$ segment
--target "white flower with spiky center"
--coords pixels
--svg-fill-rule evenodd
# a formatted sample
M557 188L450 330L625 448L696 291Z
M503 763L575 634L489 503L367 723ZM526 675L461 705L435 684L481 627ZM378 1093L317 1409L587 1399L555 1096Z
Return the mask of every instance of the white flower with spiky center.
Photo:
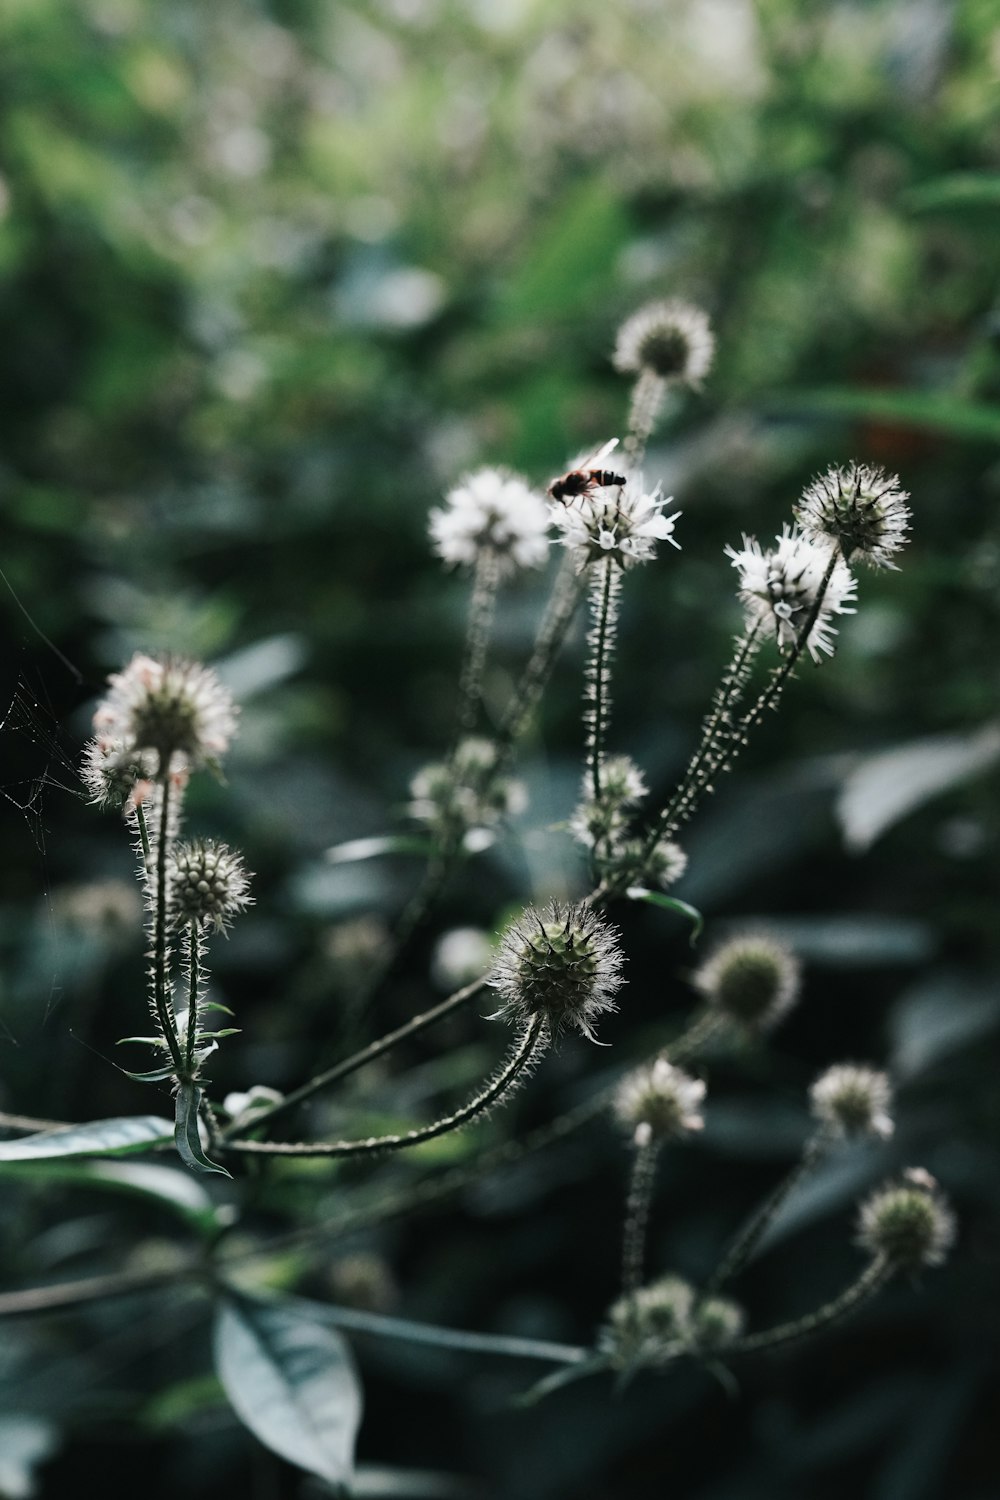
M855 1064L838 1064L827 1069L810 1087L810 1101L813 1114L832 1136L853 1137L869 1134L886 1140L893 1134L894 1124L891 1114L892 1089L887 1074L867 1066Z
M430 532L435 551L446 563L473 567L485 552L495 559L501 574L509 575L519 570L542 567L547 560L549 516L546 502L517 476L496 468L484 468L465 477L447 496L443 507L433 509L430 514Z
M589 563L609 558L623 570L656 557L656 542L667 541L679 550L681 545L673 537L674 525L681 512L667 516L662 513L670 498L662 496L659 484L650 492L646 490L642 474L637 472L628 476L624 485L592 486L585 493L551 503L551 516L558 532L556 540L569 549L578 570L583 571Z
M739 574L739 593L746 610L748 628L756 628L766 636L774 636L781 651L790 650L816 604L832 558L831 546L806 539L794 527L785 526L773 549L765 551L754 537L743 536L743 549L724 548ZM820 661L820 652L833 655L836 630L832 622L835 615L854 613L856 582L843 560L836 558L806 642L813 660Z
M629 317L619 330L613 360L615 367L622 373L637 374L647 371L660 378L697 386L703 381L712 363L715 342L707 316L701 309L680 299L672 299L648 304Z
M200 840L190 844L176 844L168 855L167 870L168 901L173 919L178 926L212 926L216 932L225 932L234 917L252 903L249 893L249 881L241 856L226 845L210 840Z
M503 1003L495 1015L526 1022L543 1015L552 1034L573 1025L594 1041L593 1022L599 1015L616 1009L615 996L622 982L621 970L624 960L617 929L587 906L552 903L543 912L530 907L504 932L488 982L500 994Z
M110 691L93 716L98 743L120 747L118 755L153 749L159 757L157 775L184 767L216 762L225 752L236 729L236 711L231 697L212 670L198 663L177 659L157 660L138 652L124 670L109 677Z
M692 1077L663 1058L658 1058L650 1065L641 1066L625 1076L615 1092L614 1107L617 1118L631 1131L638 1146L703 1129L704 1120L699 1111L706 1092L706 1083Z
M909 498L896 476L888 475L879 468L852 462L844 468L832 467L807 487L794 511L795 517L804 535L814 541L834 540L849 561L856 557L874 567L897 568L893 556L906 544L911 512L906 502Z

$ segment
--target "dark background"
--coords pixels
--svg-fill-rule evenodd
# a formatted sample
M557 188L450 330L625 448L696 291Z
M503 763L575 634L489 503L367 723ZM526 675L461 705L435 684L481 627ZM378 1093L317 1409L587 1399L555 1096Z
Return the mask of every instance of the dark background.
M214 1065L215 1089L285 1086L428 1003L434 940L457 924L493 929L527 901L584 889L585 872L559 823L573 806L581 753L579 635L567 651L519 768L533 793L529 816L456 880L373 1013L352 1011L350 991L420 872L402 857L334 867L322 855L338 841L402 828L409 776L448 746L468 584L429 556L426 511L469 465L503 461L542 485L575 453L622 430L628 392L608 361L618 322L647 298L678 293L705 305L718 332L719 358L704 392L672 404L647 463L683 511L677 552L630 576L623 606L612 745L635 754L661 796L684 763L739 618L723 543L774 535L812 474L851 457L889 467L913 494L914 535L899 574L864 574L834 662L800 679L685 838L691 866L677 893L705 910L708 940L762 917L793 941L807 966L804 1003L769 1045L713 1064L705 1139L665 1158L654 1215L650 1267L704 1277L744 1212L792 1163L807 1129L803 1090L825 1064L850 1057L889 1065L898 1086L899 1131L890 1146L839 1158L798 1201L739 1288L757 1328L813 1308L856 1274L852 1202L898 1166L925 1164L954 1199L961 1231L951 1263L810 1345L736 1368L736 1393L693 1366L641 1378L617 1397L602 1380L574 1386L526 1413L509 1405L537 1369L359 1338L368 1405L359 1454L364 1463L478 1477L489 1495L544 1499L679 1495L691 1500L988 1500L1000 1493L996 1447L1000 1132L997 1085L998 338L995 241L1000 219L1000 28L987 0L833 4L785 0L289 3L9 0L0 13L0 492L4 690L0 774L0 1107L64 1120L169 1110L169 1099L124 1079L114 1041L143 1028L142 938L123 829L83 804L74 769L102 680L139 648L212 660L244 706L226 783L195 782L188 824L245 850L258 903L215 953L215 986L243 1027ZM615 1129L601 1123L424 1207L279 1249L257 1273L270 1285L461 1327L587 1342L615 1294L626 1155ZM22 1495L35 1450L37 1495L238 1494L262 1500L315 1492L238 1428L209 1373L207 1315L196 1295L174 1291L6 1325L0 1352L0 1492ZM664 1041L691 1008L687 930L666 912L625 910L630 983L600 1051L568 1041L506 1112L477 1130L373 1171L299 1164L245 1183L242 1235L281 1234L422 1182L566 1110ZM160 1209L81 1186L6 1177L2 1237L7 1286L172 1263L184 1234ZM482 1005L309 1112L310 1132L421 1116L438 1090L467 1088L501 1046ZM533 581L504 596L487 694L499 706L530 642L545 586ZM837 801L870 754L894 749L907 812L879 829L880 793L862 799L856 847L848 849ZM417 1493L376 1475L365 1494Z

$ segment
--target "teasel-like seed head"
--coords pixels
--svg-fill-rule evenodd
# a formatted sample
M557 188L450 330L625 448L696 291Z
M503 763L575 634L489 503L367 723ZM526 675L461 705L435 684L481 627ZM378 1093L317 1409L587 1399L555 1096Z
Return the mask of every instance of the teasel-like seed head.
M885 1073L864 1065L845 1063L829 1067L810 1087L810 1104L814 1115L828 1134L844 1138L873 1135L886 1140L893 1133L894 1123L891 1114L892 1091L889 1079Z
M714 352L714 340L707 315L699 308L679 298L650 303L639 309L623 323L618 333L613 359L616 369L625 374L650 373L658 378L694 386L700 385L710 369Z
M799 998L800 966L792 951L770 935L760 932L749 932L730 939L715 950L693 976L693 983L713 1009L745 1030L753 1032L767 1031L781 1019Z
M158 758L156 773L161 780L176 769L216 763L226 750L236 730L236 710L231 696L211 669L194 662L171 658L158 660L138 652L123 671L109 676L109 691L94 713L94 731L99 742L121 745L120 755L153 750Z
M225 931L235 916L250 904L248 876L240 856L225 845L207 839L191 843L175 845L168 857L168 885L170 909L176 926L212 927L218 932Z
M554 903L542 911L530 907L502 935L495 964L488 981L503 1001L496 1015L524 1022L543 1015L553 1035L572 1026L594 1041L593 1022L602 1014L615 1009L615 996L622 982L621 971L624 960L617 929L585 904L565 905Z
M942 1264L955 1239L956 1229L954 1216L936 1180L925 1170L912 1168L904 1171L901 1181L878 1188L860 1207L858 1224L858 1242L870 1255L884 1259L893 1271L914 1274L923 1268Z
M804 535L812 541L834 540L848 561L860 560L874 567L896 568L894 557L906 543L911 513L907 503L909 498L896 476L887 474L879 468L853 462L844 467L832 467L807 487L793 513Z

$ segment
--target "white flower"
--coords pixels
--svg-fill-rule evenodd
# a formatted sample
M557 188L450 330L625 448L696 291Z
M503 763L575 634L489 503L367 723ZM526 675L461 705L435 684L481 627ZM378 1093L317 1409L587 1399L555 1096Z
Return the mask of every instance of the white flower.
M649 303L629 317L619 330L613 360L615 367L623 373L639 373L647 370L662 379L672 379L694 386L699 385L710 368L714 351L714 340L707 316L700 308L679 299Z
M866 1066L854 1064L838 1064L827 1069L810 1087L810 1100L813 1114L831 1134L843 1138L871 1134L886 1139L892 1135L895 1126L890 1113L892 1093L890 1083L886 1074Z
M706 1083L691 1076L661 1057L648 1066L642 1066L627 1075L617 1087L614 1104L615 1112L620 1121L633 1132L636 1144L643 1147L652 1141L703 1129L704 1121L699 1111L706 1092Z
M739 573L739 593L747 613L747 628L757 627L764 635L775 637L782 652L791 648L816 602L832 556L831 547L806 539L794 527L785 526L774 548L765 552L755 538L744 535L742 550L724 549ZM855 613L850 606L855 599L856 583L844 561L836 559L806 644L815 662L822 651L832 656L834 647L831 637L837 633L831 621L835 615Z
M804 535L813 541L834 540L848 559L856 556L876 567L896 568L892 558L906 543L911 513L906 503L909 497L902 489L896 476L887 475L879 468L852 463L844 468L831 468L807 487L794 513Z
M159 757L158 774L217 760L227 749L236 727L236 712L231 697L212 670L194 662L174 659L158 660L137 653L123 671L109 676L109 692L96 711L93 722L98 745L112 746L119 757L145 750L155 750Z
M668 541L680 550L673 536L674 525L681 512L665 517L663 509L670 499L662 497L659 484L651 493L646 491L641 473L633 473L623 485L603 487L595 484L584 493L565 500L554 501L550 507L552 519L559 532L557 539L572 552L579 572L593 561L609 558L623 569L655 558L657 541Z
M488 551L496 558L501 572L508 575L518 570L543 566L548 556L548 511L545 501L518 477L493 468L485 468L469 475L447 495L444 507L433 509L430 514L430 532L436 553L448 564L474 566L481 554Z

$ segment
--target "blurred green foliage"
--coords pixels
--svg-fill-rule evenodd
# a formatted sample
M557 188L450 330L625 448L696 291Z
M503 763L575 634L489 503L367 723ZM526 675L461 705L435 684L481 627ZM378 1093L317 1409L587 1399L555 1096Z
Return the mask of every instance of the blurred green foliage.
M747 1299L762 1325L812 1306L852 1273L848 1206L861 1186L895 1164L926 1163L956 1200L963 1232L951 1267L819 1343L741 1370L738 1402L692 1370L639 1381L621 1398L583 1384L526 1413L507 1405L525 1373L466 1356L358 1340L369 1400L360 1449L365 1462L480 1476L497 1496L809 1500L988 1500L995 1495L1000 1161L996 759L980 753L998 713L1000 330L994 247L1000 206L1000 24L990 0L624 0L213 0L8 0L0 9L0 497L4 640L1 1107L75 1120L148 1110L149 1096L118 1073L113 1045L142 1012L142 957L122 831L81 804L73 769L99 683L137 647L213 658L245 707L227 784L197 788L190 820L246 849L259 903L217 960L216 986L245 1029L218 1063L216 1087L293 1086L322 1058L409 1016L428 1000L433 936L461 922L493 927L505 911L583 878L559 823L573 804L580 752L579 645L567 653L523 766L534 799L529 821L457 883L373 1018L341 1000L417 877L404 857L331 867L324 849L398 826L409 774L448 743L467 586L428 556L426 510L468 464L504 461L540 482L621 428L628 396L608 359L618 321L647 297L679 293L709 308L720 346L707 390L672 407L647 463L683 509L682 552L630 578L625 597L613 736L663 789L685 759L738 617L722 543L777 530L809 475L850 456L897 470L913 495L914 537L899 575L866 575L833 664L802 680L692 830L683 896L706 911L710 936L732 920L764 916L795 940L808 966L807 1000L770 1051L735 1060L714 1079L705 1142L666 1163L652 1241L660 1262L696 1277L798 1148L804 1086L822 1064L846 1055L890 1061L900 1085L900 1134L892 1149L821 1176L747 1278ZM57 1496L97 1475L105 1495L247 1493L264 1498L315 1493L236 1428L205 1375L206 1320L196 1295L177 1291L9 1325L0 1355L0 1494ZM601 1125L403 1218L274 1250L270 1282L459 1326L586 1341L615 1291L624 1155L610 1128ZM687 929L666 912L626 913L631 980L608 1059L567 1043L504 1119L376 1171L292 1163L256 1183L252 1222L266 1232L338 1218L344 1188L373 1202L558 1113L658 1043L686 1004ZM112 1200L105 1184L21 1172L4 1183L3 1257L9 1286L175 1263L183 1232L156 1194ZM410 1117L434 1091L476 1079L493 1055L474 1014L400 1058L405 1075L372 1070L309 1120L310 1128ZM833 809L865 753L924 743L908 812L862 855L847 852ZM543 595L541 584L516 591L501 610L490 693L498 703L524 654ZM942 740L959 770L934 778ZM365 1494L407 1493L376 1475Z

